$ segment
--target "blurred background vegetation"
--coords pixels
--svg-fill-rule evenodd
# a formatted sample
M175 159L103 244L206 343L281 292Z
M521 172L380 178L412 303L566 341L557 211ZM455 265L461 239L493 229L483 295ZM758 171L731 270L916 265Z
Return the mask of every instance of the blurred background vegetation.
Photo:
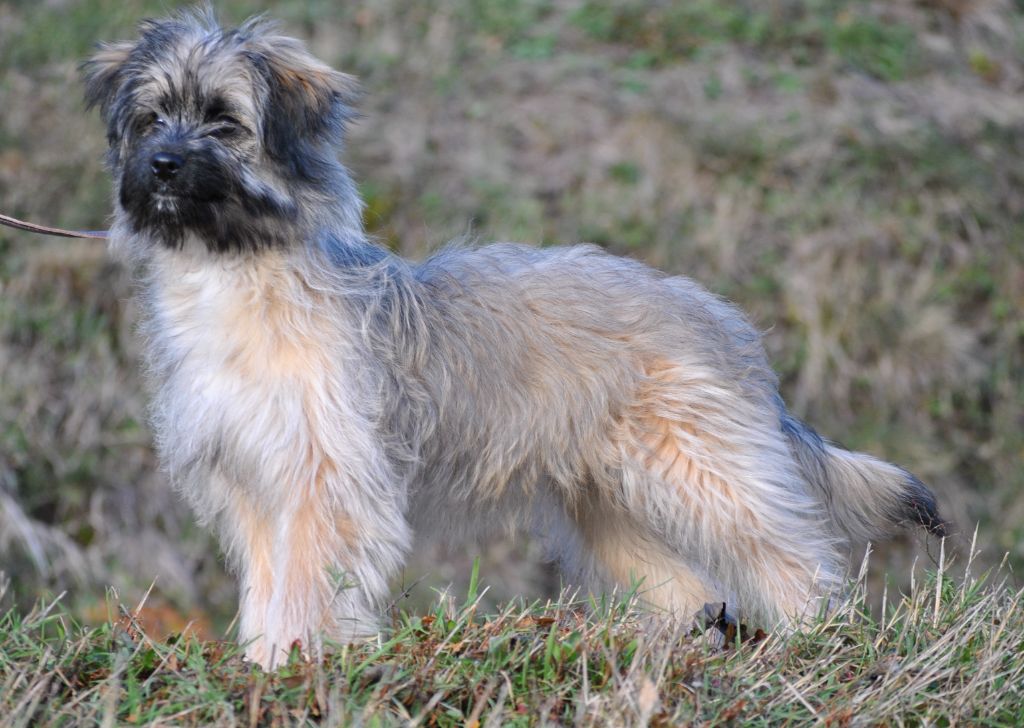
M982 562L1024 564L1024 6L1022 0L456 0L256 3L230 0L216 4L225 23L266 9L325 60L360 77L367 93L345 154L368 202L366 224L379 240L405 255L421 257L460 234L546 245L587 240L695 279L742 305L762 330L790 406L833 440L902 463L933 485L967 542L978 523ZM151 450L126 281L97 242L69 242L0 230L0 568L13 582L9 594L23 603L66 589L68 605L87 620L105 617L104 586L112 586L130 603L156 579L153 601L170 620L197 616L222 627L234 609L234 593L212 543L160 477ZM130 37L139 18L166 13L169 3L122 0L0 2L0 211L46 224L104 228L110 212L102 127L83 107L76 65L98 41ZM421 550L403 583L418 582L411 604L435 587L464 580L477 552L494 602L518 593L543 597L559 584L528 543ZM879 552L873 567L898 585L924 547L918 536Z

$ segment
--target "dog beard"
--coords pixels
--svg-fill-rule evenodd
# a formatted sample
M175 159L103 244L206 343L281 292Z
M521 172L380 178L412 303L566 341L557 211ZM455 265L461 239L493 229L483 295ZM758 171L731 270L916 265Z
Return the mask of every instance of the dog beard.
M152 159L164 149L175 148L160 137L141 141L130 149L120 174L118 197L133 232L150 236L165 246L180 247L189 233L204 241L211 251L227 252L233 250L266 248L284 245L295 237L292 230L297 218L296 202L291 197L259 182L246 161L235 158L218 144L201 139L191 144L181 156L185 163L173 178L166 180L159 179L152 171Z

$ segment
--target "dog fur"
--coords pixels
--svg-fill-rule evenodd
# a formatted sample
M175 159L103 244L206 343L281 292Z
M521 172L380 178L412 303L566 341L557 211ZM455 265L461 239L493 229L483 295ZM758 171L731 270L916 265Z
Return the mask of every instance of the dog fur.
M261 19L223 30L207 10L142 23L137 41L105 45L84 66L88 103L99 106L108 129L115 209L110 245L137 273L156 443L163 466L203 522L213 526L240 581L240 634L250 658L270 668L298 639L305 649L376 632L378 609L416 534L462 539L528 528L543 539L572 582L596 590L639 583L645 601L686 618L707 602L724 601L763 626L798 622L841 588L846 540L884 536L908 521L943 532L931 492L897 466L831 445L786 412L757 332L738 309L685 278L669 276L590 246L538 250L514 244L450 248L418 264L400 259L366 239L356 189L337 156L355 85Z

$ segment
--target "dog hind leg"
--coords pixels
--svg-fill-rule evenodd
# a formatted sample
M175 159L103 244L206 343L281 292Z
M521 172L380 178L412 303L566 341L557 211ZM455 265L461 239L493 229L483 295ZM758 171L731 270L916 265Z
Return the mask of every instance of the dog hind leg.
M666 362L650 369L639 398L623 422L617 437L623 463L622 498L633 518L660 535L670 553L710 575L738 603L732 606L744 617L772 626L781 619L798 621L814 614L837 586L840 562L818 501L807 491L778 423L778 414L754 397L741 395L713 371ZM682 573L681 584L691 579L691 574Z
M636 588L639 599L648 606L671 616L686 620L702 609L704 603L724 600L722 588L702 570L687 562L667 548L658 535L618 508L606 506L595 509L576 522L582 541L585 545L585 555L576 568L584 573L583 582L591 584L593 590L600 586L617 585L621 588Z

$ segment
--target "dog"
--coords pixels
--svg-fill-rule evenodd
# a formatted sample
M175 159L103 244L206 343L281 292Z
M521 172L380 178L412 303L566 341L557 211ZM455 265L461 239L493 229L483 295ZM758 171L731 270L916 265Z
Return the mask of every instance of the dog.
M342 641L377 633L379 609L415 535L466 539L527 528L542 539L571 582L594 591L635 585L650 608L683 618L710 602L728 602L744 619L768 626L799 625L842 591L847 541L883 537L909 522L941 536L945 526L929 488L900 467L832 445L787 412L756 329L737 308L684 277L670 276L591 246L539 249L514 244L450 247L417 264L402 259L367 239L357 190L337 155L356 93L354 79L323 64L264 18L222 29L208 9L142 22L138 40L104 45L83 66L87 104L99 107L107 131L115 213L110 246L135 272L156 445L164 469L204 523L214 528L241 587L239 633L248 658L270 669L297 644L311 655L325 638Z

